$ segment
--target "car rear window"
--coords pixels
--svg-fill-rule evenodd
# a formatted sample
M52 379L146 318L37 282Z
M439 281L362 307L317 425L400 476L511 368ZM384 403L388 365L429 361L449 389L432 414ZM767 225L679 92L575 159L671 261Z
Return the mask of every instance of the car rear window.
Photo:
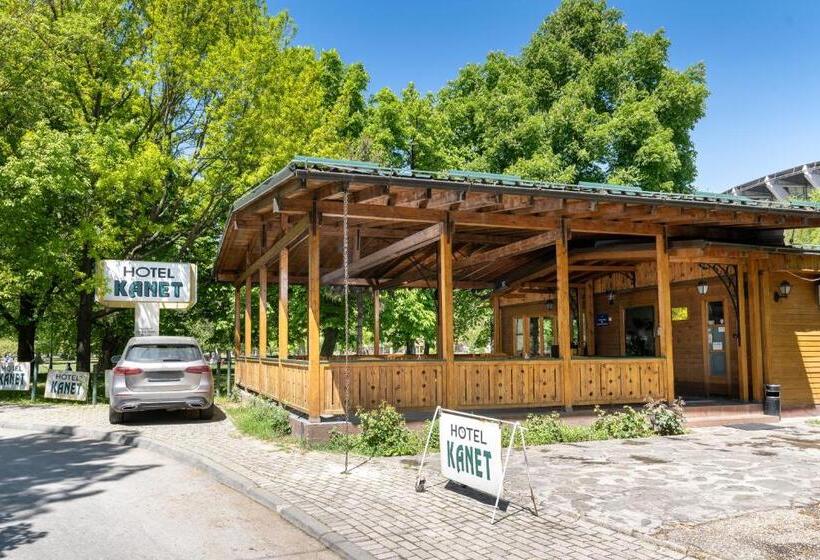
M126 355L125 359L129 361L142 362L161 362L178 361L183 362L196 361L201 359L201 354L198 348L194 345L180 344L141 344L130 347Z

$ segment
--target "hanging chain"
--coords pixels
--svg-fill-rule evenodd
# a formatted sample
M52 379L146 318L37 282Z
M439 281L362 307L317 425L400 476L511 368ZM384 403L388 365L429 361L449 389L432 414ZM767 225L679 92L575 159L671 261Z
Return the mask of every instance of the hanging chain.
M345 467L344 472L348 474L348 469L350 445L350 436L349 432L350 424L350 381L349 358L349 254L348 227L348 188L346 184L343 191L343 262L344 278L343 282L344 290L343 294L344 314L344 336L343 340L344 362L344 368L343 372L344 380L344 400L345 422Z

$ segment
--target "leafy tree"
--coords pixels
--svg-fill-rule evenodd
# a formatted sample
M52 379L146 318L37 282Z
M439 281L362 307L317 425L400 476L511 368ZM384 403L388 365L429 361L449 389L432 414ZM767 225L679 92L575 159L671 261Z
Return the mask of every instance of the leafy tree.
M565 182L608 181L633 184L653 190L688 190L695 176L695 152L689 133L703 113L707 94L703 66L699 64L680 72L668 67L668 40L661 30L651 35L628 32L617 9L608 8L603 0L566 0L542 24L518 57L491 52L484 64L466 66L439 94L439 105L451 135L448 143L449 161L455 166L507 173Z
M417 341L422 341L427 351L437 338L437 305L435 291L430 289L395 289L383 292L381 300L382 304L381 325L383 338L394 347L405 347L408 354L415 353L413 349Z
M372 98L368 115L368 121L360 141L358 156L374 160L393 167L405 167L434 170L443 168L446 164L444 148L445 133L443 120L435 105L435 97L431 94L421 96L412 83L405 88L400 96L385 88L376 93Z

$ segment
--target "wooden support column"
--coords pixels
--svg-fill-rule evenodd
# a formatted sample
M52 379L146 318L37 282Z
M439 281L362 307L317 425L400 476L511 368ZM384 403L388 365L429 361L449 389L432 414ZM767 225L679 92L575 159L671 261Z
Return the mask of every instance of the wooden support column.
M251 277L248 277L245 281L245 302L244 325L244 340L245 356L251 356L252 352L252 286Z
M671 299L671 283L666 233L656 235L656 257L657 279L659 334L660 355L665 358L666 378L666 399L671 402L674 398L674 372L672 338Z
M501 320L500 297L496 296L492 296L493 322L493 342L492 351L495 353L502 353L502 329Z
M449 220L442 225L438 248L439 264L438 292L439 304L439 332L438 348L440 357L444 361L442 391L442 404L446 407L453 407L457 405L457 389L454 385L454 354L453 291L452 234L452 225Z
M768 343L767 339L771 340L772 326L770 319L772 314L771 308L774 304L773 297L774 289L771 284L771 273L768 269L761 272L760 288L761 292L761 337L762 357L763 363L761 385L761 400L764 400L764 392L765 384L769 383L774 367L774 356Z
M234 308L234 356L238 356L241 350L242 326L242 306L241 287L235 287Z
M747 402L749 399L749 371L747 315L746 288L745 284L746 266L742 263L737 265L738 328L737 353L738 360L739 392L740 400Z
M748 346L750 353L751 400L763 401L763 344L761 310L761 297L759 264L757 260L749 260L748 277L749 325Z
M278 313L278 356L280 360L288 359L289 320L288 317L288 293L289 249L285 247L280 250L279 259L279 290ZM283 233L287 228L287 217L283 216L282 221Z
M310 223L308 243L308 379L307 387L308 393L308 412L309 420L318 422L321 412L321 394L320 335L320 255L319 214L314 210L310 216Z
M263 358L267 357L268 338L267 307L267 267L263 266L259 271L259 291L258 295L259 303L259 356Z
M373 305L374 313L373 336L374 355L381 355L380 340L380 290L377 288L373 288Z
M584 287L585 303L585 324L586 330L587 352L589 356L595 356L595 324L594 301L594 285L592 281L588 281Z
M562 387L564 405L567 410L572 410L573 404L574 389L571 358L571 319L569 283L568 229L563 224L556 240L557 308L558 322L558 340L559 352L562 363Z

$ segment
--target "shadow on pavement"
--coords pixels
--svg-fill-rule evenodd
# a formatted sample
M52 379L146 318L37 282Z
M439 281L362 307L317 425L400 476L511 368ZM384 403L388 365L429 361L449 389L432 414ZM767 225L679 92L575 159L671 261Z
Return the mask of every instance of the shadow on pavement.
M223 410L218 407L215 407L213 418L209 420L199 419L197 410L181 411L166 411L162 410L126 413L124 426L142 426L162 424L205 424L224 421L227 417Z
M79 499L98 494L103 490L91 488L97 482L122 480L133 474L157 467L151 464L127 466L111 464L115 457L129 452L130 448L110 443L78 439L68 439L64 436L49 434L25 434L20 436L0 437L0 558L6 557L8 552L46 537L47 532L35 530L34 518L51 510L50 505L60 502Z

